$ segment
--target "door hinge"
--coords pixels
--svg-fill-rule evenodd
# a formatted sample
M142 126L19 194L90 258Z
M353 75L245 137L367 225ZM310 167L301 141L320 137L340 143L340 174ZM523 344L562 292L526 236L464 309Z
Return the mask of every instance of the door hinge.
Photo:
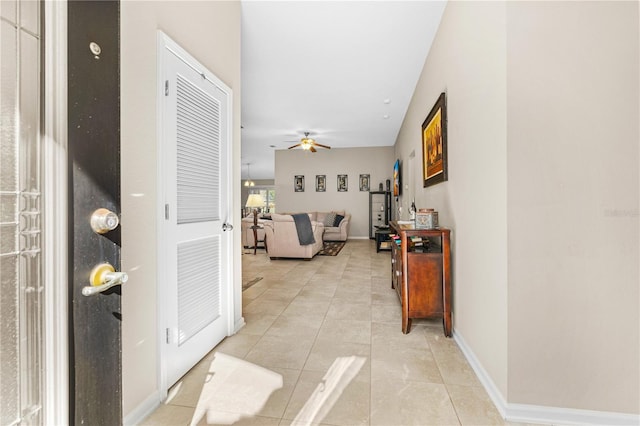
M165 220L169 220L169 204L165 204Z
M178 328L173 327L175 328L168 327L167 329L166 327L166 343L169 344L175 344L179 343L179 335Z
M167 79L165 82L165 96L168 96L169 94L169 82Z

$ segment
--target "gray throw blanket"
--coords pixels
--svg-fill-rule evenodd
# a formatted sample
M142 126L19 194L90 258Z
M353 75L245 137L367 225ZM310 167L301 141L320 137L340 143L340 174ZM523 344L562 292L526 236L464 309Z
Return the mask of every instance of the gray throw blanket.
M309 216L305 213L299 214L292 214L296 227L297 232L300 245L307 245L315 243L315 239L313 234L311 222Z

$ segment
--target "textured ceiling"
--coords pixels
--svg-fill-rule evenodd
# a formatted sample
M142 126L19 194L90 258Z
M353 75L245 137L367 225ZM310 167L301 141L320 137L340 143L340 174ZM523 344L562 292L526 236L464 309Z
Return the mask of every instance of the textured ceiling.
M429 1L318 1L242 1L242 178L246 179L249 162L251 179L274 179L274 150L287 148L299 141L306 130L319 143L336 148L373 146L390 146L394 143L441 18L445 3ZM323 155L320 150L310 155Z

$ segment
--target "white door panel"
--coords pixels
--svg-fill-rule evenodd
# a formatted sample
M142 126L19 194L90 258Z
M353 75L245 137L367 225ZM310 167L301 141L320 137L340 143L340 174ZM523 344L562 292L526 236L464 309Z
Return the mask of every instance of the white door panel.
M229 184L231 168L228 159L230 144L229 106L230 92L208 71L165 36L161 36L161 107L160 139L162 188L165 215L161 229L161 263L159 270L159 290L161 294L161 322L166 331L166 348L162 353L166 386L171 386L229 333L231 307L231 234L222 231L222 219L228 216L230 190L226 190Z

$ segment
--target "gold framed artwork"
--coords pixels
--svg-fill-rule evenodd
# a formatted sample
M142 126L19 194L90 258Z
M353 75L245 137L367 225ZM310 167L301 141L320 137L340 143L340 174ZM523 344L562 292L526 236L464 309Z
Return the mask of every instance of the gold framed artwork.
M447 181L448 177L447 162L447 130L446 97L444 92L441 94L422 125L422 143L423 165L423 187L427 187L442 182Z

